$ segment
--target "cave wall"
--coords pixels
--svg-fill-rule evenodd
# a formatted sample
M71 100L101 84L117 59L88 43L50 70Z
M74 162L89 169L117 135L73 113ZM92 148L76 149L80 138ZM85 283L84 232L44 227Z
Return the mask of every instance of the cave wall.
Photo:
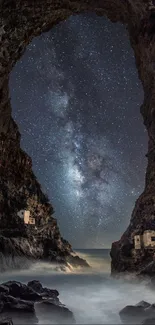
M153 213L155 216L155 104L155 64L154 60L155 54L155 47L154 43L155 33L155 1L143 0L33 0L0 0L0 106L0 226L3 227L3 222L11 222L12 217L16 212L17 207L29 204L29 208L32 209L32 204L27 202L33 202L33 208L35 205L36 212L41 203L44 211L44 204L48 206L44 215L47 217L52 214L53 208L49 205L33 172L31 159L20 147L20 135L18 128L11 115L11 107L9 95L9 74L16 62L20 59L26 48L33 38L41 33L50 29L56 24L73 14L92 11L99 15L105 15L113 22L122 22L128 30L130 41L134 51L137 69L144 89L144 102L141 108L141 113L143 117L145 125L148 131L149 140L148 145L148 165L146 175L146 183L145 190L137 201L132 215L130 224L124 235L117 243L113 243L111 252L112 260L112 271L131 269L131 265L129 257L132 246L132 241L135 231L141 231L145 226L145 222L152 218Z

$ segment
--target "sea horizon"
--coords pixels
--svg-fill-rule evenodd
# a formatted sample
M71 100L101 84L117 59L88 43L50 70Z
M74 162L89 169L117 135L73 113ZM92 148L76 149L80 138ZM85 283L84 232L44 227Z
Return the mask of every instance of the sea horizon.
M112 248L110 247L101 247L103 248L100 247L98 248L74 248L72 249L76 251L81 250L109 250Z

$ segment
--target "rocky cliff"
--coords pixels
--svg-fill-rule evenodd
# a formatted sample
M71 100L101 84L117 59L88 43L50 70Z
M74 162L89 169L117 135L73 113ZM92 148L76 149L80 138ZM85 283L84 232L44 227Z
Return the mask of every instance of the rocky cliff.
M42 243L38 245L33 242L27 241L27 233L23 226L19 227L19 221L16 217L17 209L27 206L36 215L38 227L45 222L52 214L52 208L42 191L32 171L31 160L20 148L20 137L17 126L11 116L11 108L9 94L9 74L16 62L22 55L32 38L49 29L53 26L71 15L86 11L93 11L99 15L105 15L113 22L121 22L127 27L131 45L134 51L139 77L141 79L144 91L144 102L141 108L141 112L148 134L148 165L146 175L146 182L144 191L136 203L129 226L127 230L118 242L113 243L111 252L112 262L112 272L135 271L137 267L140 270L142 266L153 258L153 252L149 251L135 257L133 253L133 237L135 232L141 232L146 226L146 221L152 220L155 215L155 207L154 203L155 193L155 66L154 62L155 52L155 1L153 0L76 0L37 0L33 1L25 0L0 0L0 7L0 119L0 152L0 198L1 202L0 206L1 244L1 251L9 250L17 252L16 245L16 238L12 235L8 235L12 230L14 234L23 234L26 248L30 244L31 249L31 254L35 256L44 256L43 252L45 247ZM66 254L70 254L71 249L69 244L64 241L61 237L57 227L55 224L55 230L51 240L49 236L46 245L46 251L49 246L57 249ZM22 253L29 254L30 250L25 248ZM3 242L4 236L8 242L7 247ZM21 254L20 248L17 254Z
M56 220L53 216L53 208L49 201L47 196L43 194L41 187L36 178L32 170L32 163L31 159L17 144L20 140L20 136L17 129L17 135L16 139L7 137L5 134L1 133L0 138L0 190L0 260L0 270L4 270L10 267L18 267L34 260L44 259L58 264L65 265L69 262L75 265L80 264L84 266L88 266L83 260L71 255L72 251L71 245L65 240L61 236ZM35 226L31 225L26 225L23 221L17 214L21 209L28 210L35 219Z

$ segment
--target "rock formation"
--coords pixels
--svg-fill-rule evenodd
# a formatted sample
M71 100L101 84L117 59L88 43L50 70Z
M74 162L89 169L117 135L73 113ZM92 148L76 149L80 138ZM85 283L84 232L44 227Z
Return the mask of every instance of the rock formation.
M153 304L151 304L145 301L142 301L135 305L129 305L125 307L119 312L120 318L123 324L155 324L155 305Z
M21 225L22 232L24 237L24 244L22 252L17 244L17 237L21 231L18 226L19 220L16 219L16 213L18 209L27 207L36 214L37 223L44 224L44 222L52 213L53 209L42 191L33 172L31 159L20 147L20 135L16 124L11 117L11 108L9 94L9 75L16 62L22 55L33 37L52 28L56 24L73 14L77 14L87 11L93 11L99 15L105 15L113 22L122 22L127 28L131 44L135 54L136 65L144 90L144 101L141 107L141 112L148 134L148 154L147 152L148 164L146 174L146 181L144 191L137 201L127 230L118 242L113 243L111 252L112 262L112 272L135 271L136 268L141 269L142 266L152 260L153 254L151 251L144 252L139 256L134 257L132 253L133 245L133 237L136 232L142 232L145 228L146 222L155 218L155 77L155 65L154 61L155 51L155 0L84 0L37 0L33 1L25 0L0 0L0 14L1 18L0 23L0 223L2 234L0 238L0 243L1 251L8 253L18 251L19 256L30 251L33 256L42 256L42 244L36 246L33 240L33 249L27 249L30 243L27 239L27 235ZM70 250L70 245L61 238L58 228L56 225L51 226L51 231L55 229L53 237L46 242L46 247L55 247L68 254ZM41 211L40 217L37 211ZM34 254L31 252L35 250Z
M65 306L60 302L58 298L59 294L57 290L47 288L43 288L39 281L33 280L26 285L19 282L13 281L9 281L0 285L0 324L7 325L12 325L12 320L14 325L17 324L37 324L40 317L44 315L44 321L50 323L50 320L56 324L74 324L75 320L72 312Z
M30 260L44 259L48 261L60 263L66 265L66 263L77 264L77 257L71 256L72 250L71 245L65 240L61 236L56 220L53 216L53 208L49 202L47 196L43 194L41 187L36 178L32 170L32 163L30 157L17 146L17 142L13 139L8 140L5 134L1 134L0 161L0 216L0 270L2 271L14 267L23 267L28 264ZM23 221L17 214L21 209L29 210L34 218L36 223L35 226L25 225ZM85 261L80 259L81 265L86 265Z

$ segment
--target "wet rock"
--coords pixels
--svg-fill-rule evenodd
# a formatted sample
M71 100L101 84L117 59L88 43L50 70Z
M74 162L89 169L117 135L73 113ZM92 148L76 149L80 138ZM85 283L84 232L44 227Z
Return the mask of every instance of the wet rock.
M75 323L74 317L72 312L64 305L59 301L59 291L47 288L44 288L40 282L36 280L29 281L27 285L16 281L9 281L4 283L0 286L4 292L0 292L0 313L4 320L5 315L13 320L14 325L19 324L36 324L38 321L38 317L43 317L44 322L49 322L50 318L53 322L60 324L71 324ZM10 323L5 325L11 325ZM36 316L37 312L37 317Z
M149 319L151 319L155 318L155 304L151 304L145 301L142 301L135 305L131 305L127 306L121 310L119 314L122 322L127 324L131 323L132 324L142 324Z
M155 317L155 304L150 305L149 307L145 308L145 312L147 316L148 317L152 317L150 318Z
M6 294L2 294L1 292L0 297L0 301L2 302L3 306L1 313L2 316L6 315L12 318L13 322L15 322L15 324L25 324L29 323L34 324L38 322L38 320L36 316L34 307L34 303L29 301L23 300L20 299Z
M52 299L48 299L48 300L43 301L36 304L35 308L38 315L45 315L45 319L47 316L47 320L52 319L52 321L58 322L60 324L74 324L75 322L75 320L72 312L62 304L60 303L56 304Z
M28 282L27 286L32 289L36 292L38 293L42 293L43 289L42 285L39 281L35 280L31 280L33 281Z
M0 293L9 293L9 288L8 287L4 285L0 285Z
M81 268L86 267L86 268L90 267L86 260L83 259L76 255L75 256L71 255L69 255L66 259L66 261L72 265L74 267L83 267Z
M9 311L10 310L14 311L15 310L22 311L30 313L33 313L34 311L34 303L29 301L19 299L9 295L4 294L0 294L0 299L3 303L3 307L2 311L5 312Z
M13 325L13 323L12 319L7 318L3 318L1 319L0 320L0 325Z
M40 295L39 297L50 298L50 297L57 300L58 295L59 297L59 292L56 290L51 289L43 287L41 283L39 281L35 280L28 282L27 286L32 289L32 290Z
M145 311L143 306L136 306L128 305L119 312L120 317L122 322L125 323L133 323L135 320L137 323L141 323L144 320L145 316Z
M141 301L137 304L134 306L139 307L147 308L151 306L151 304L147 302L142 300L143 301Z
M37 301L41 299L40 295L36 292L30 287L24 284L17 281L9 281L2 284L2 285L4 288L8 288L9 292L8 292L11 296L20 298L24 300Z
M0 314L3 310L3 303L0 299Z

